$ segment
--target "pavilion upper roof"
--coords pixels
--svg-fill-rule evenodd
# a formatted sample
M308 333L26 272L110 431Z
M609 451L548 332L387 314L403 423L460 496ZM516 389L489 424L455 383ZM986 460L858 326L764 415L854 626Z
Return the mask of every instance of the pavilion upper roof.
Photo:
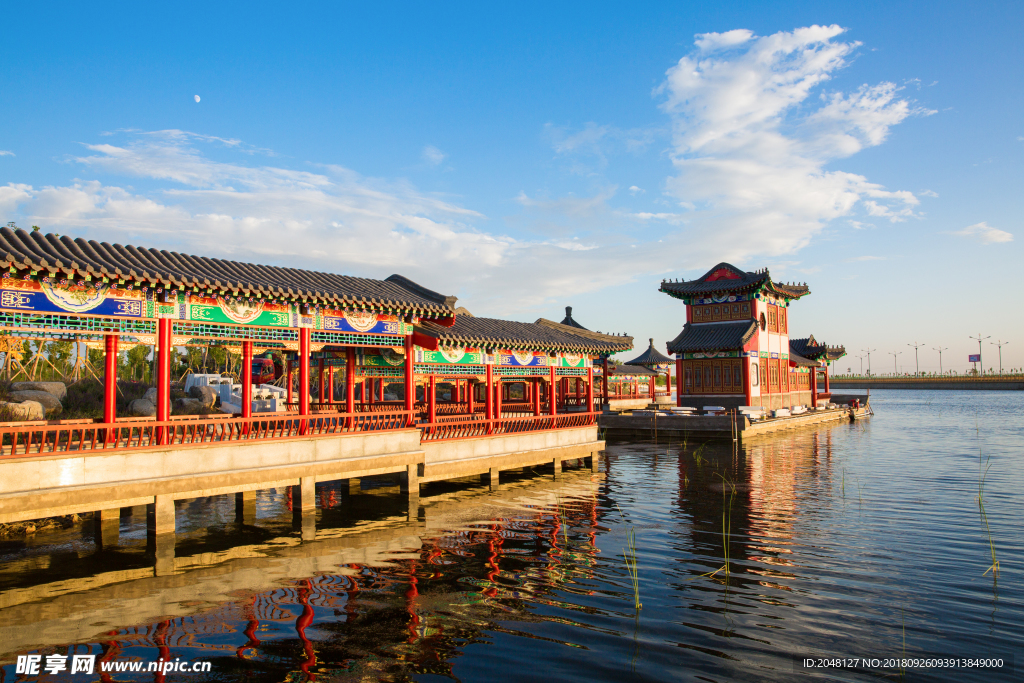
M667 350L671 353L719 351L741 349L744 344L752 338L757 329L757 324L753 319L746 321L699 324L686 323L678 336L667 344Z
M796 339L790 338L789 343L791 353L795 353L812 360L819 360L823 358L829 361L837 360L847 354L843 346L829 346L826 344L818 342L811 334L808 338L800 338Z
M581 325L573 319L572 314L572 306L565 306L566 315L560 324L584 330L588 329Z
M676 298L686 299L709 295L755 291L765 288L786 298L797 299L811 292L806 284L778 283L771 279L768 269L751 272L744 271L728 263L722 262L715 266L700 278L690 281L663 281L659 290Z
M625 365L638 366L643 366L647 367L668 364L672 364L673 360L658 351L654 348L653 338L649 338L649 347L638 357L624 363Z
M540 319L533 323L527 323L487 318L457 316L453 326L447 327L430 322L426 322L417 327L418 331L436 339L440 345L451 345L545 351L556 351L599 354L614 353L632 348L632 337L602 334L572 327L544 319Z
M395 307L417 313L447 317L453 315L456 297L443 295L423 287L400 275L393 275L383 281L300 269L261 265L185 254L158 249L120 245L3 227L0 231L0 265L28 270L87 274L93 277L138 281L152 286L209 289L247 295L258 294L275 298L339 304L356 304Z

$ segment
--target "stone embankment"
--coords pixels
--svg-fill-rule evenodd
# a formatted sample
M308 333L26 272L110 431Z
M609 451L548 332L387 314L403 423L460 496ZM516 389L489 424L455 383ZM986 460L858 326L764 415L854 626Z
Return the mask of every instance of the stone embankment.
M1024 390L1024 376L1008 376L962 377L889 377L867 378L832 378L830 384L831 389L884 389L907 390Z

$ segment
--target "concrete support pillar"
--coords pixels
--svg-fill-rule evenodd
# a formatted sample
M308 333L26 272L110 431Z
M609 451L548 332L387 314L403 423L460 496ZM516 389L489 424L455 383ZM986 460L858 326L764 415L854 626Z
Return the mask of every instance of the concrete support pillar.
M401 492L419 496L419 465L415 463L407 465L406 472L401 484Z
M301 530L301 540L306 541L315 540L316 526L315 528L316 519L315 476L300 477L300 483L292 487L293 491L292 497L293 525Z
M155 502L147 505L147 535L152 536L158 536L166 534L174 534L176 529L175 524L175 510L174 499L169 495L156 495Z
M154 572L156 576L162 576L174 574L175 546L176 538L174 534L166 533L147 537L147 556L154 561Z
M489 481L489 486L491 490L495 490L499 487L500 479L500 475L498 467L493 467L489 469L488 479Z
M600 456L599 452L593 452L589 458L589 462L590 468L593 473L599 472Z
M358 478L348 478L348 491L349 495L355 495L361 492L361 480Z
M555 458L553 461L553 475L556 480L560 479L562 475L562 462L561 458Z
M94 512L94 536L97 546L102 549L115 546L119 543L119 531L121 512L120 508L114 508Z
M236 520L238 524L251 526L256 524L256 491L244 491L235 494Z

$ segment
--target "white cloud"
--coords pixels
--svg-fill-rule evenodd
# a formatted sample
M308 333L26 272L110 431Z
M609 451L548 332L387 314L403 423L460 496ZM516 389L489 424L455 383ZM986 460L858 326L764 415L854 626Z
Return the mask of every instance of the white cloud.
M14 152L6 150L0 150L0 157L5 156L16 156Z
M936 198L939 196L937 192L928 189L918 192L919 195L928 197L932 198Z
M645 193L645 190L635 185L628 187L629 192L634 196Z
M971 238L979 240L982 244L1005 243L1013 241L1013 236L1011 233L989 226L985 221L968 226L962 230L948 233L954 235Z
M834 40L845 30L837 26L811 26L760 38L749 31L697 35L696 50L667 71L667 79L656 92L665 97L662 107L673 121L672 159L677 173L667 181L667 192L674 198L697 205L687 222L705 239L702 251L740 260L753 254L773 255L791 253L806 245L830 220L859 213L897 223L914 216L918 200L911 192L887 190L862 176L840 170L826 170L826 165L884 141L892 127L913 114L931 114L898 96L900 88L890 83L862 86L852 93L821 93L817 107L812 97L838 70L844 68L859 43Z
M445 160L446 156L440 149L432 145L426 145L422 151L422 157L425 162L432 166L438 166Z

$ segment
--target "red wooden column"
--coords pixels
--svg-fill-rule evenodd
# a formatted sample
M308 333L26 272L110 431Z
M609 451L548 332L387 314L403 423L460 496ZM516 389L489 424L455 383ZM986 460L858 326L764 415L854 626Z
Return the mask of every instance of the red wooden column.
M318 381L318 387L319 403L323 404L326 400L326 388L324 380L325 378L325 360L322 356L318 362L318 373L317 377Z
M666 371L666 390L668 394L670 402L671 400L672 389L671 376L671 366Z
M682 406L684 386L683 385L683 360L680 358L676 358L676 370L677 374L676 379L676 385L677 397L676 404L678 408Z
M326 399L327 403L334 403L334 382L333 380L334 368L333 364L326 367L326 383L325 381Z
M656 381L658 376L657 372L649 378L649 392L651 401L653 404L656 400Z
M311 333L310 328L300 328L299 333L299 415L304 416L310 415L310 380L309 382ZM300 433L307 433L307 423L304 419L300 424Z
M594 376L592 363L588 365L587 375L586 396L586 412L594 412L593 380Z
M810 383L812 403L812 408L817 409L817 398L818 394L817 387L817 367L812 367L810 375Z
M503 390L505 386L500 375L495 377L496 389L496 397L494 409L494 418L497 420L496 427L500 428L501 424L503 395Z
M830 388L829 371L827 361L824 367L824 390L826 394L830 394Z
M436 420L436 376L432 374L429 377L429 383L427 387L429 394L427 397L428 419L429 423L433 424Z
M414 416L412 412L414 410L415 392L414 365L414 348L411 335L406 335L405 340L405 410L410 411L407 420L407 425L411 427L414 423Z
M242 386L241 403L241 414L243 418L250 418L252 414L252 373L253 343L250 341L242 341L242 371L241 382Z
M355 413L355 377L356 369L354 348L350 347L346 349L346 373L345 378L346 400L346 412L351 413ZM355 420L353 416L346 419L346 426L351 429L355 424Z
M170 358L171 326L172 320L168 318L160 318L157 322L158 341L154 360L157 365L157 387L156 420L160 422L170 421ZM157 442L162 445L166 443L166 429L160 426L157 430Z
M603 366L602 379L603 401L603 405L608 405L609 400L608 395L608 358L603 356L602 362Z
M742 365L743 370L742 374L745 391L746 406L752 406L752 381L750 375L750 362L748 358L740 356L743 358Z
M539 380L536 379L531 382L531 396L533 407L533 414L538 417L541 413L541 397L540 384Z
M104 423L109 424L116 422L117 371L118 346L119 338L117 334L105 335L105 365L104 388Z
M550 386L549 401L549 414L553 416L557 414L557 395L556 386L557 382L556 369L552 364L549 369Z
M475 408L474 402L475 396L474 386L471 380L467 380L466 395L467 413L471 415L475 412Z
M292 360L286 361L287 383L287 396L286 401L289 405L294 401L293 381L293 371Z
M489 364L486 367L486 381L485 404L485 419L489 420L493 419L494 407L494 394L493 371L493 366ZM493 423L488 422L488 433L493 432Z

